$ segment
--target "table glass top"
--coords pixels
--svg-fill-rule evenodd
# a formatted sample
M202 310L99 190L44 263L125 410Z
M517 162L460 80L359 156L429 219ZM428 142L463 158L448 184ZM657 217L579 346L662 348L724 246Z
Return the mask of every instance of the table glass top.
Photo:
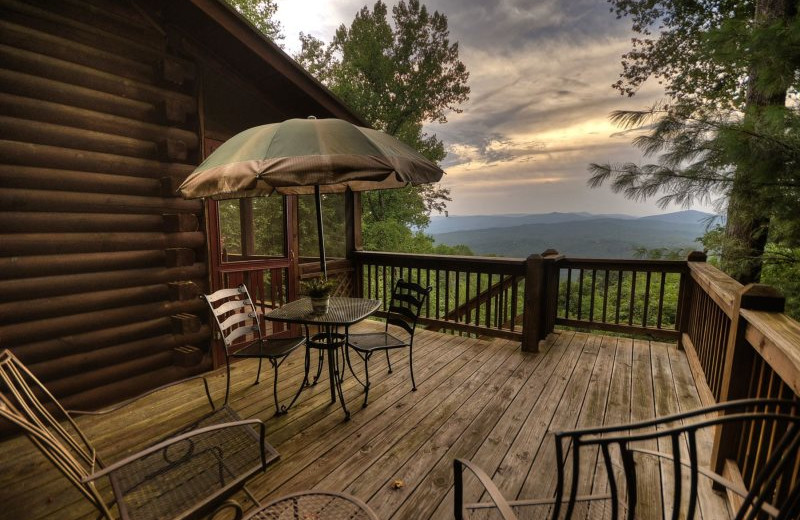
M379 300L359 298L341 297L331 297L328 312L321 314L315 314L309 298L305 297L284 305L264 315L267 320L308 324L335 325L350 325L358 322L375 312L382 305Z

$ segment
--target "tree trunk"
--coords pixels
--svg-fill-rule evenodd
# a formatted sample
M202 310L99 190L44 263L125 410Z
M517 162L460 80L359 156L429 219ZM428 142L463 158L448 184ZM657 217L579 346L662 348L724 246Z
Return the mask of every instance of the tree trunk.
M743 284L755 283L760 280L763 263L763 256L768 237L770 222L770 208L758 203L753 185L749 181L749 172L739 166L729 197L726 228L726 239L722 254L722 268ZM756 62L750 68L748 88L746 94L746 118L757 118L762 116L764 107L785 106L787 88L776 88L766 92L756 84L763 66ZM757 0L754 21L759 25L770 25L779 21L787 22L793 14L794 4L788 0ZM781 172L775 171L775 177L779 176Z

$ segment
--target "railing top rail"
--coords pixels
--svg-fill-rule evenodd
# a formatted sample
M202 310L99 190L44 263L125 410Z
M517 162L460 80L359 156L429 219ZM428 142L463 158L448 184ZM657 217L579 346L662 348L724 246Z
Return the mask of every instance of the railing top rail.
M738 295L743 290L743 285L712 265L702 262L688 262L689 269L692 277L695 281L714 301L725 313L729 318L733 318L733 315L736 310L736 303Z
M522 258L488 257L470 256L459 256L424 254L415 254L387 252L355 251L354 256L357 261L372 261L382 265L402 267L422 267L432 269L446 269L457 270L474 269L488 272L511 271L520 274L524 274L526 260Z
M745 337L748 342L764 359L781 378L786 384L790 386L796 395L800 395L800 323L782 313L743 309L739 312L748 325L745 332Z

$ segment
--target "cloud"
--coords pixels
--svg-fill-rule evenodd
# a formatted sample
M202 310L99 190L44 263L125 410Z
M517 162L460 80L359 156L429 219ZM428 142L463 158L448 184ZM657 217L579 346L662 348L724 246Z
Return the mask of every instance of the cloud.
M638 205L605 188L591 190L586 184L590 162L641 162L641 153L629 144L636 132L613 126L607 117L613 110L642 109L656 102L663 92L657 85L648 85L632 98L624 97L610 87L621 73L620 58L631 46L629 20L617 20L605 0L421 0L431 10L438 10L448 16L451 41L459 42L460 57L470 73L471 99L461 107L464 112L448 114L448 123L426 125L424 130L444 141L448 154L442 165L448 173L444 181L454 199L448 206L452 214L563 211L627 212L637 214L659 212L654 201ZM314 0L279 0L278 17L290 12L293 24L284 21L288 43L297 36L293 26L329 42L339 24L349 24L360 7L374 5L374 0L339 0L327 3ZM389 8L396 2L388 0Z

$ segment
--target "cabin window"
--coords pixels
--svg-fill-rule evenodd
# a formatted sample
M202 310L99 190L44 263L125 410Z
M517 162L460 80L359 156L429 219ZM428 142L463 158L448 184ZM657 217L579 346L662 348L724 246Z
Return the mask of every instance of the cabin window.
M270 197L224 200L219 202L219 224L222 261L227 262L254 260L269 257L285 257L285 208L284 197L275 195Z

